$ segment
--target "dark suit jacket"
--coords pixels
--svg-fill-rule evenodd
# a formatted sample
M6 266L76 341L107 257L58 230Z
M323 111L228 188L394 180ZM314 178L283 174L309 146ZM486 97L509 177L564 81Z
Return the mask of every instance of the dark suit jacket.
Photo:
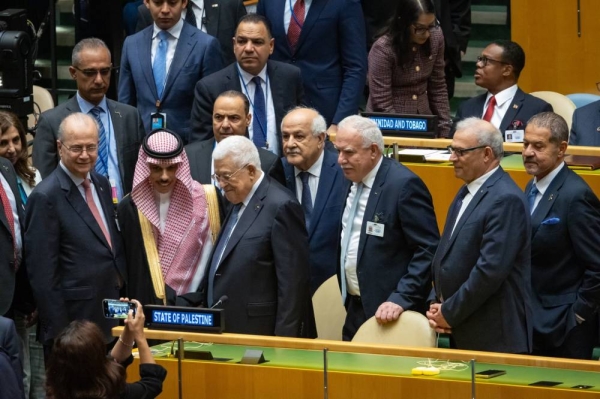
M94 172L90 173L100 199L111 237L112 245L111 249L82 195L71 179L59 165L54 172L40 183L28 198L25 220L25 257L32 286L38 305L41 327L41 342L47 342L55 338L57 334L73 320L86 319L95 322L104 333L106 342L112 341L110 329L119 323L103 318L102 299L119 297L119 279L125 279L125 263L121 238L117 228L108 179Z
M222 55L226 66L235 61L233 49L233 39L240 18L247 14L246 9L242 0L205 0L205 20L206 32L217 39L222 49ZM136 27L136 32L140 31L154 23L149 10L143 3L138 8L138 19ZM200 26L200 17L196 16L197 25Z
M161 105L160 110L167 114L166 124L169 129L175 131L187 142L189 138L190 125L189 121L193 98L193 88L198 80L222 68L222 60L220 47L216 39L202 32L188 24L184 23L167 77L166 83L161 99L158 98L151 62L151 50L153 30L153 25L125 39L122 52L118 92L119 101L138 107L147 134L151 129L151 114L156 112L156 101L160 99Z
M215 139L211 138L205 141L195 142L184 147L189 161L191 174L192 178L202 184L212 184L211 175L212 154L215 144ZM261 168L264 173L269 175L279 183L285 185L285 179L284 172L281 160L277 156L271 152L257 147L261 163Z
M439 249L436 253L433 262L433 271L435 291L438 300L443 298L442 313L452 329L452 335L458 348L462 349L516 353L527 353L531 351L531 314L529 306L530 294L530 228L529 209L522 192L501 167L490 176L472 199L459 220L447 245L443 244L452 231L452 225L446 224Z
M336 269L338 262L338 255L337 251L340 240L340 222L344 207L346 180L337 162L337 156L333 152L324 150L324 157L310 224L308 231L310 254L310 286L312 295L320 285L336 273ZM286 185L296 197L296 185L295 168L283 157L282 161L285 172Z
M573 115L572 124L569 140L569 144L580 146L600 146L600 101L596 101L585 106L576 109Z
M600 202L585 181L565 165L552 181L532 214L531 272L532 276L533 299L534 345L538 343L544 348L560 346L571 329L577 325L575 314L590 321L600 306L600 246L598 242L600 227ZM531 188L531 181L526 188L527 195Z
M364 88L367 70L367 62L365 22L359 0L313 0L302 28L295 52L289 46L284 24L284 8L289 6L287 1L275 0L260 0L257 6L257 13L266 17L271 24L271 30L276 43L271 59L293 64L300 68L303 77L306 103L320 112L329 124L337 124L345 117L357 113Z
M17 286L18 274L15 270L13 237L11 231L11 226L9 226L2 203L0 202L0 316L5 315L11 306L15 292L15 287ZM17 184L15 171L10 161L6 158L0 157L0 172L10 185L17 204L17 212L19 217L19 221L23 227L24 216L23 207ZM23 232L22 226L20 231Z
M219 95L225 91L235 90L243 93L236 64L231 64L220 71L201 80L197 83L195 89L194 102L191 114L191 141L202 141L214 137L212 126L212 116L214 103ZM287 111L303 103L304 91L302 84L301 72L297 67L274 61L267 61L267 71L273 101L277 131L279 153L282 154L281 122Z
M111 100L107 98L107 102L114 131L120 172L124 195L130 192L132 188L134 170L138 155L139 148L145 134L140 115L134 107ZM76 96L66 102L41 114L34 141L32 158L34 166L40 170L41 177L45 178L55 170L59 161L56 142L58 137L58 129L60 124L68 115L81 111Z
M524 129L529 119L536 114L543 112L549 112L553 111L552 106L543 100L525 93L520 89L518 89L501 123L499 129L504 136L506 130L510 130L513 121L521 121ZM456 129L456 123L463 119L470 117L482 118L487 92L478 96L468 99L460 105L456 113L455 122L451 132L452 137Z
M266 175L250 200L248 205L239 219L226 247L215 275L213 297L218 298L225 294L230 298L222 305L226 315L226 331L233 333L286 336L300 336L310 300L309 293L309 262L308 243L302 208L286 189ZM205 294L208 283L208 272L201 285ZM223 237L219 235L215 248ZM222 226L227 223L230 213Z
M373 316L380 305L387 301L400 305L405 310L424 311L426 298L431 286L430 264L439 241L439 234L431 196L427 188L420 178L404 166L392 159L384 157L369 196L364 215L358 248L357 271L362 303L367 318ZM367 223L376 220L385 225L383 237L366 234ZM349 181L344 192L347 198L350 188Z
M21 344L13 320L0 316L0 369L2 372L0 379L2 382L2 393L0 393L0 398L25 398L23 387L23 357L21 349ZM9 364L3 364L3 354L10 363L10 367L5 367Z

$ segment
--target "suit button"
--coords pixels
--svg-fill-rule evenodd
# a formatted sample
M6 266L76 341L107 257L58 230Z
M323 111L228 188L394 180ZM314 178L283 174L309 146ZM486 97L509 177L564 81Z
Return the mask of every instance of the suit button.
M415 69L418 73L420 70L420 66L416 66Z
M413 100L417 100L417 95L415 94L413 94L412 97Z

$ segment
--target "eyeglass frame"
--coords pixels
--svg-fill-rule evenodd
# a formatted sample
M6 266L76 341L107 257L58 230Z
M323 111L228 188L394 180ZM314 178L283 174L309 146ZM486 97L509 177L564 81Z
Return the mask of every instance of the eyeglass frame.
M418 27L414 24L410 25L413 27L415 35L422 36L424 36L427 31L431 32L440 28L440 24L437 18L433 25L430 25L426 27Z
M249 163L247 163L232 173L228 176L227 175L221 176L215 173L212 174L211 177L215 182L221 183L221 179L222 180L226 183L228 183L232 177L234 177L239 171L243 169L249 165Z
M84 149L87 154L92 154L96 153L98 149L98 145L77 146L77 145L69 147L63 142L59 140L62 146L63 146L70 152L77 155L83 154Z
M109 76L111 72L118 68L113 66L105 68L99 69L92 69L94 68L86 69L82 69L76 66L73 66L73 68L82 73L85 77L90 78L95 78L99 73L102 77L106 77Z
M480 149L488 147L488 145L480 145L482 146L478 146L464 149L457 149L451 146L448 146L447 149L450 153L451 155L454 154L458 157L460 157L464 156L464 153L473 151L477 149Z
M511 65L510 63L499 60L494 59L486 56L481 55L476 57L476 63L481 63L484 67L487 66L489 61L490 61L505 65Z

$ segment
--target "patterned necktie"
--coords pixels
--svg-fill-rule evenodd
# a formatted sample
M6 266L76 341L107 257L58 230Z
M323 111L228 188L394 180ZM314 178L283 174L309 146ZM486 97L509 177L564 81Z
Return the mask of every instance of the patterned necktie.
M538 193L539 193L539 191L536 186L533 182L529 193L527 198L528 200L530 210L530 214L532 214L534 210L535 201Z
M81 183L84 188L86 200L88 206L91 212L104 235L107 241L108 245L112 248L111 238L109 233L101 217L100 212L96 205L91 188L90 182L87 178Z
M496 101L495 96L491 96L485 113L483 117L483 120L490 122L492 118L496 104Z
M188 5L187 5L185 21L186 22L195 27L197 27L196 17L194 11L193 12L192 1L188 0Z
M266 148L266 142L267 133L266 128L266 113L265 98L261 83L262 79L257 76L252 79L252 81L255 85L255 91L253 105L253 113L252 117L253 135L252 140L257 148Z
M213 255L209 271L209 276L207 296L207 306L209 307L213 305L213 291L215 274L224 252L238 219L239 212L243 203L240 203L233 206L230 217L216 246L213 252Z
M11 235L13 239L13 258L15 267L15 271L18 267L17 262L17 253L15 235L14 220L13 211L7 194L3 186L0 181L0 197L4 212L10 231Z
M299 173L299 176L302 182L302 189L301 204L305 214L305 219L307 231L310 226L310 221L313 209L312 197L309 185L309 181L310 173L305 171Z
M158 45L156 51L155 57L153 65L153 71L158 97L161 100L165 84L167 66L166 68L167 61L168 41L169 33L166 31L161 31L157 34L160 40Z
M357 184L356 194L355 195L349 211L343 238L341 250L341 260L340 258L341 269L340 273L341 277L342 301L342 304L345 304L347 293L345 266L347 256L348 248L350 242L354 220L358 206L358 205L364 186L362 182Z
M98 153L98 157L96 161L95 168L96 172L104 176L108 176L108 140L105 128L100 115L103 110L99 107L95 107L90 110L90 114L94 117L98 124L99 130L98 134L99 136Z
M302 27L304 23L305 15L305 4L304 0L296 0L290 20L287 38L288 38L288 42L292 51L295 51L296 46L300 36Z

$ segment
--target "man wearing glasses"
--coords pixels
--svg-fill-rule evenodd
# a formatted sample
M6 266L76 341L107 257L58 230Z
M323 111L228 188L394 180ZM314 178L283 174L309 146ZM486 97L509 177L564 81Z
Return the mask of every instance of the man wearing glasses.
M457 111L455 120L460 121L469 117L481 118L489 122L501 131L506 142L523 142L525 124L532 116L541 112L553 111L552 106L546 102L523 92L518 86L519 76L525 65L525 54L520 45L511 41L500 40L493 42L486 47L477 59L475 75L475 84L485 89L486 93L470 99L461 104ZM507 132L511 133L511 140L506 136ZM452 133L456 130L454 126Z
M309 282L309 250L303 210L289 191L261 171L260 159L255 145L249 139L239 136L232 136L221 141L216 147L212 155L214 162L214 180L218 182L232 206L224 223L208 264L209 268L201 286L205 306L214 306L225 294L229 298L222 305L226 315L226 332L236 333L298 337L306 334L306 322L310 309Z
M72 65L69 69L71 76L76 82L78 90L76 96L64 103L43 113L37 126L33 149L33 165L40 170L43 179L53 172L58 164L57 142L58 128L62 121L69 115L76 112L82 112L95 118L99 126L99 145L95 170L110 180L112 200L119 200L131 190L137 154L144 132L140 116L135 108L106 98L112 70L111 55L104 42L95 38L81 40L74 48L72 54Z
M449 148L456 176L465 182L450 207L442 237L432 263L433 280L435 297L427 314L432 328L438 332L451 333L451 346L461 349L515 353L531 353L532 327L530 302L530 217L524 194L499 164L503 154L503 145L501 133L488 122L475 118L468 118L458 124L456 133Z
M81 113L75 113L68 116L59 126L57 146L61 160L58 167L35 188L28 199L25 218L25 235L24 239L25 259L31 284L38 307L41 325L40 339L48 356L55 336L72 321L86 319L95 323L102 329L106 344L112 343L111 329L119 323L104 318L100 303L105 298L119 298L125 282L125 260L121 238L115 220L109 182L105 177L94 171L94 164L97 160L99 147L98 124L92 116Z

